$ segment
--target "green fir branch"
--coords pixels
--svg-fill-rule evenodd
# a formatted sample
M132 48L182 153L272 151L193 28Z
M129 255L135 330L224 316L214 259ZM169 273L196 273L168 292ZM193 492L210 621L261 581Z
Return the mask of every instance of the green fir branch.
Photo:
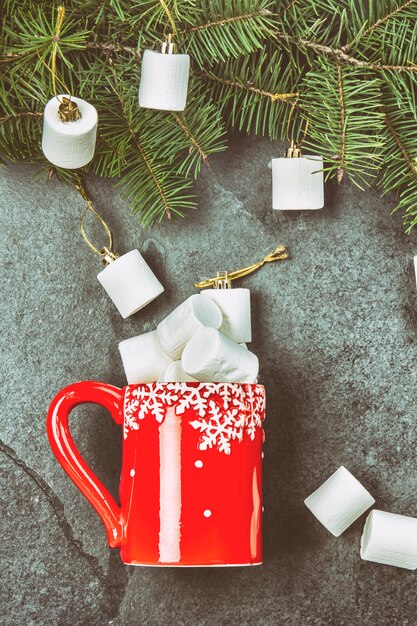
M380 101L380 80L355 68L333 64L323 58L317 68L308 72L301 86L305 96L303 102L303 114L309 122L309 137L305 143L324 157L326 177L331 178L335 176L339 183L346 176L362 189L364 184L369 184L369 179L375 176L381 164L380 152L382 148L383 116ZM367 103L364 109L363 102Z
M408 234L417 223L417 109L416 105L417 81L410 78L388 76L383 88L383 99L385 130L385 141L383 151L383 155L385 166L381 174L381 179L380 183L385 193L391 192L395 193L397 200L396 210L401 212L406 230ZM394 94L402 94L398 98Z
M66 15L57 45L58 84L94 104L99 112L99 125L95 157L87 169L101 176L115 177L142 223L149 225L196 208L192 192L193 180L210 156L226 148L225 127L284 140L287 134L300 139L301 116L308 124L308 145L324 157L327 178L350 179L361 186L378 174L382 191L396 193L407 233L416 224L417 190L416 164L417 126L417 0L396 0L360 2L353 0L287 0L284 4L267 0L239 0L230 4L215 0L165 0L175 22L175 40L181 53L190 53L191 66L190 89L185 112L169 112L140 109L137 102L141 55L145 47L157 48L172 29L161 0L66 0ZM63 181L71 182L77 174L47 165L41 151L42 107L53 96L51 67L57 3L41 0L4 0L0 32L0 150L6 161L36 160Z
M265 50L235 60L230 58L227 63L196 73L210 88L213 99L218 102L223 115L229 126L240 131L251 132L260 135L267 135L273 139L285 137L285 128L292 105L296 102L299 96L297 83L299 79L296 72L282 52L273 49L270 55Z

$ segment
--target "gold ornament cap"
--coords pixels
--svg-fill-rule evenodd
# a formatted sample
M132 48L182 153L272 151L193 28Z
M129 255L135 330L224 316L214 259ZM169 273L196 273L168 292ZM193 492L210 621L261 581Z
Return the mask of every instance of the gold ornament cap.
M285 150L285 157L288 158L300 158L302 157L302 153L301 148L297 147L297 145L292 139L291 144L291 146Z
M75 121L81 118L80 113L77 103L69 98L63 97L60 104L58 109L58 113L60 118L63 122L68 122Z

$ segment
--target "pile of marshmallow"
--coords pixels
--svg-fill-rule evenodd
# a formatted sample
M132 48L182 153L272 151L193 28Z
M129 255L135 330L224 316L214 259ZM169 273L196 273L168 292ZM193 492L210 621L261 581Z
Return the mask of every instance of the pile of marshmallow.
M362 559L382 564L390 565L412 570L417 570L417 518L392 513L375 509L370 512L366 520L362 535L360 555ZM305 500L305 504L315 516L334 536L338 537L356 520L375 503L374 498L348 470L342 466L333 475Z
M250 303L250 295L248 289L207 289L200 294L192 295L160 322L155 330L123 341L119 344L119 348L128 384L159 382L191 382L189 381L256 383L258 374L259 364L257 356L248 350L245 344L251 340Z

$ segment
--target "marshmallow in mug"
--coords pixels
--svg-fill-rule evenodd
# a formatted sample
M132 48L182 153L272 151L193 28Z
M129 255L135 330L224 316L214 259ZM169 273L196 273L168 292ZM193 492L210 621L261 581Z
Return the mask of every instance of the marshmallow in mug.
M218 306L208 298L204 298L200 295L192 295L183 302L163 320L159 324L156 330L160 344L165 353L168 354L174 361L180 359L185 345L196 332L205 327L221 328L222 320L222 315Z
M186 345L182 355L182 365L185 372L202 382L230 382L253 383L257 380L259 366L258 359L255 354L244 348L214 328L204 328L197 332Z
M313 514L325 527L330 532L337 537L341 535L351 524L371 506L374 504L375 500L356 478L342 465L338 470L304 501L305 504Z
M166 369L172 362L169 356L164 353L160 346L156 331L152 331L135 337L130 338L119 343L119 349L128 384L145 383L154 382L164 373Z
M158 382L196 382L196 379L186 373L183 368L181 361L173 361L167 368L161 376L159 377Z
M211 299L217 304L221 311L223 316L223 320L220 331L237 343L245 343L251 341L251 317L250 294L249 289L241 288L215 289L205 289L200 292L203 296Z
M138 250L133 250L110 262L97 276L98 280L102 285L124 319L135 313L152 301L164 291L164 288L150 268Z
M52 98L47 104L44 110L43 123L42 148L45 157L53 164L60 167L70 169L76 169L84 166L91 161L94 155L98 120L97 112L94 106L82 99L63 94ZM60 117L58 111L63 99L69 99L77 104L80 116L77 120L65 122Z
M417 518L396 514L379 510L373 510L367 518L361 540L361 558L368 561L399 567L411 570L417 570Z

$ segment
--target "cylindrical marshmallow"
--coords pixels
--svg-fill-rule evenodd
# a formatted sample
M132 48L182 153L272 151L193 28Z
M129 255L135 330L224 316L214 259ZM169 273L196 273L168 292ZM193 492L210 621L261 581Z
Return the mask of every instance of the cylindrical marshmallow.
M196 379L186 373L183 368L181 361L173 361L167 368L161 376L159 377L158 382L196 382Z
M214 328L204 328L196 333L187 344L182 355L182 364L185 372L202 382L231 382L254 383L258 375L259 365L257 356L233 341Z
M162 293L164 288L141 255L138 250L132 250L111 262L98 274L97 278L104 288L124 319L140 310Z
M130 338L119 343L119 348L128 384L156 382L172 361L162 350L155 331L153 331L134 337Z
M44 111L43 122L42 149L45 156L51 163L62 168L73 169L82 167L91 161L94 155L98 120L96 108L82 99L64 94L52 98L47 104ZM80 116L78 120L65 122L61 120L58 110L63 98L71 98L78 106Z
M250 295L249 289L242 288L230 289L208 289L201 291L202 295L209 298L215 302L221 310L223 317L223 322L220 331L238 343L251 342L251 318Z
M410 517L378 510L372 510L367 518L361 540L361 558L365 560L412 570L417 570L417 518Z
M139 104L141 107L161 110L181 111L185 110L188 86L190 59L188 54L173 54L163 53L152 50L145 50L142 57L140 85L139 88Z
M313 514L334 536L338 537L376 501L356 478L342 465L335 473L304 501L305 504Z
M272 159L272 203L273 209L280 210L294 210L317 209L323 208L324 204L324 196L323 161L322 157L309 155L304 157L294 158L285 157Z
M414 259L414 267L416 282L416 286L417 284L417 256L415 256Z
M204 298L200 295L196 294L189 297L168 315L165 319L161 321L157 327L157 333L162 348L172 359L176 360L180 359L184 347L191 337L199 330L204 327L220 328L222 321L222 315L220 309L213 301L208 298Z

